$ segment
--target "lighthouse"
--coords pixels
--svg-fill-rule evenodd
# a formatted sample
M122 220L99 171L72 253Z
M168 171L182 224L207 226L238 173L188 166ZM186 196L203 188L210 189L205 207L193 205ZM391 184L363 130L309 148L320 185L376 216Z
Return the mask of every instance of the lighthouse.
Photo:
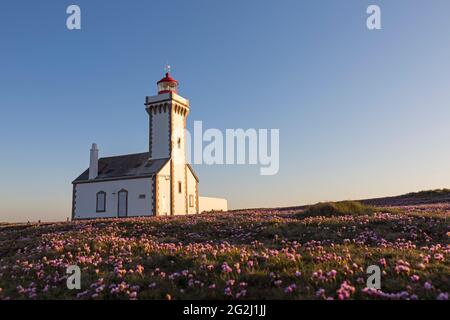
M170 74L168 69L165 76L156 83L155 95L145 97L145 109L148 115L148 148L146 152L113 156L98 158L99 152L98 144L93 143L90 152L89 167L77 178L73 181L72 214L72 219L119 218L157 216L189 215L205 211L227 210L227 203L226 199L206 197L199 197L198 190L199 180L192 167L186 162L186 124L190 108L189 100L178 94L179 83Z
M149 116L149 148L150 158L155 160L166 158L170 158L170 166L169 171L170 181L161 176L157 182L157 190L161 192L169 187L169 191L171 200L169 209L172 214L183 213L198 212L198 180L191 166L186 163L186 123L190 108L188 99L184 98L178 94L178 89L179 83L171 76L169 72L166 72L165 76L157 82L157 90L158 94L153 96L147 96L145 102L146 110ZM194 193L188 193L192 188L196 189Z

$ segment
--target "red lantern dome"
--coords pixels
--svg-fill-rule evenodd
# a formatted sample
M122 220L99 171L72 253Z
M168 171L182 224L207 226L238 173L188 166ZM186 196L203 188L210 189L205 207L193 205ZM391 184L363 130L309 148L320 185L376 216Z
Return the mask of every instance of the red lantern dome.
M158 88L158 94L170 93L171 92L177 93L178 87L178 81L171 77L169 73L167 72L164 78L157 82Z

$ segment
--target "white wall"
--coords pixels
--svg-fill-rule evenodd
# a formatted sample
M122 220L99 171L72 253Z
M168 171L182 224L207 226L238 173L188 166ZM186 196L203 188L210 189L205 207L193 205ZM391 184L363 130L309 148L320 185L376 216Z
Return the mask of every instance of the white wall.
M128 216L148 216L152 215L152 178L141 178L139 179L133 179L110 181L77 184L75 188L75 219L90 218L98 218L117 217L117 210L118 206L117 199L117 192L125 188L128 192ZM97 213L96 210L96 194L100 191L106 192L106 211ZM145 194L145 199L139 199L140 194Z
M170 128L169 115L170 113L168 105L164 113L163 107L160 114L159 111L159 107L158 110L155 114L154 110L151 117L152 121L150 127L150 137L152 146L151 147L151 158L155 159L166 158L170 157L170 138L169 136L170 132Z
M188 189L187 187L188 195L188 214L194 214L198 212L196 210L197 206L197 199L196 195L197 189L197 182L195 178L190 169L189 169L186 164L187 176L187 183ZM190 204L190 199L189 199L191 195L193 196L194 200L193 205L195 206L191 207Z
M169 200L168 212L171 212L171 203L173 208L172 213L176 215L188 213L188 206L187 202L188 198L188 188L185 149L185 123L188 111L186 108L189 104L189 101L173 93L169 94L163 94L146 98L147 105L152 104L147 107L147 111L151 113L151 129L150 133L151 141L151 157L154 159L171 157L171 165L172 185L168 187L171 192L171 199L167 195L166 182L161 173L157 179L158 183L158 204L159 208L158 213L165 214L164 205ZM180 148L178 148L178 141L180 138ZM179 190L179 183L181 183L181 193ZM170 154L170 148L172 145L172 154ZM166 106L165 110L159 106Z
M203 197L199 197L199 212L212 211L226 211L228 210L227 205L227 200L222 198Z
M184 122L185 118L180 113L176 113L174 105L172 105L172 123L173 127L172 138L173 147L172 151L173 173L173 188L174 210L174 215L186 214L186 174L185 145L185 137ZM178 183L181 182L181 193L179 193ZM178 144L177 142L179 138L181 139L180 148L178 148Z
M160 171L157 176L158 182L158 194L156 195L158 202L157 215L170 215L170 160L165 165Z

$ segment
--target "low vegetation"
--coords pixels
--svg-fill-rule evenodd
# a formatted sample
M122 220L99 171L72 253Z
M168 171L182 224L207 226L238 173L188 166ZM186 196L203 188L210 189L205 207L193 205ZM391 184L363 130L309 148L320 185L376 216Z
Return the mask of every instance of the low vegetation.
M421 198L432 199L436 197L449 196L450 196L450 189L445 188L443 189L427 190L416 192L409 193L403 196L406 197L412 197Z
M413 205L448 204L450 203L450 189L437 189L433 190L427 190L418 192L414 192L402 195L389 197L361 200L360 202L368 205L389 207L394 206L409 206Z
M299 217L316 217L321 216L326 217L339 216L350 215L354 216L363 215L369 215L373 214L376 210L375 208L370 206L361 204L360 202L352 201L343 201L339 202L332 202L320 203L310 206L303 211L298 214Z
M342 202L331 204L321 204L307 208L304 213L251 210L244 212L204 214L192 216L98 220L61 223L0 226L0 299L342 299L448 299L450 281L450 266L448 261L450 228L445 213L450 210L450 206L410 208L404 207L394 211L377 210L354 202ZM68 290L66 269L70 264L81 267L81 290ZM381 290L368 289L366 269L371 265L377 265L382 269Z

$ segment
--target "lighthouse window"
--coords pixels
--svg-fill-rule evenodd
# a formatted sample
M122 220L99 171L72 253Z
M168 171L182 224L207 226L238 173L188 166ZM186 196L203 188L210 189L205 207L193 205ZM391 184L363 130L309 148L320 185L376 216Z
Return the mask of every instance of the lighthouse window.
M181 193L182 193L182 184L180 180L178 183L178 192Z
M106 193L103 191L101 191L96 194L96 212L105 212L106 210Z
M178 138L177 143L179 150L181 147L181 138Z
M194 207L194 195L189 195L189 207Z

